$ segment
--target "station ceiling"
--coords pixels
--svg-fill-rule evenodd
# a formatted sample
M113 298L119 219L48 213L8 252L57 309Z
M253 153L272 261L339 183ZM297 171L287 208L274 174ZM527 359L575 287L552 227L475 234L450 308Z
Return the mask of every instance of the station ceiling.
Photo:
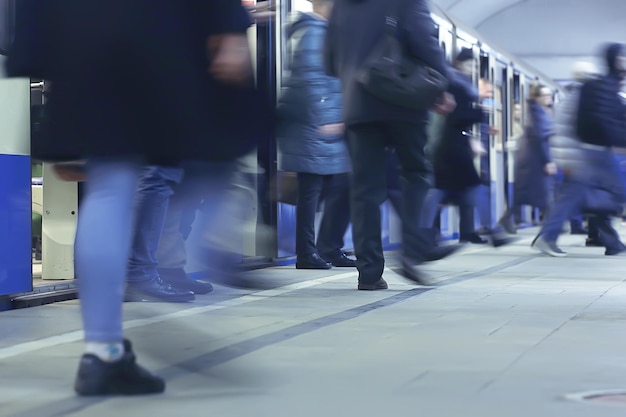
M581 60L602 64L598 58L600 45L608 41L626 42L626 0L431 0L452 18L474 29L488 40L494 40L498 45L555 80L566 80L571 78L571 69L574 63Z

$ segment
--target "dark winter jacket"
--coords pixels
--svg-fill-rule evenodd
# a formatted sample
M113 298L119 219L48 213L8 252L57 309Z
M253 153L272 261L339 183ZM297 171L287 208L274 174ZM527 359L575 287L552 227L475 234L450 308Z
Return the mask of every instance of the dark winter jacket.
M398 28L397 33L407 52L444 75L448 74L443 52L439 46L436 29L429 10L427 0L339 0L335 2L329 24L329 31L326 40L325 56L327 72L341 78L344 95L344 118L347 125L380 121L396 121L422 123L428 118L428 111L417 112L385 103L366 92L357 80L358 76L371 52L384 38L386 30L386 16L393 5L397 3L399 10Z
M622 147L626 146L626 106L618 94L620 90L620 82L624 76L616 67L616 58L619 53L626 53L625 47L620 44L610 44L606 52L606 57L609 70L608 74L596 80L588 81L581 90L577 126L578 135L583 142L603 146L617 146Z
M339 80L326 74L323 63L323 49L324 39L327 29L327 22L314 14L300 13L290 27L288 33L289 75L286 80L278 107L278 116L277 137L279 149L279 168L286 171L301 172L326 175L350 172L350 165L345 138L343 134L324 136L319 129L324 125L342 123L342 105L341 86Z
M7 66L9 76L27 76L45 78L52 86L46 106L47 129L42 142L34 151L41 160L66 160L96 157L142 157L155 164L169 164L184 160L231 160L251 151L257 137L268 126L260 123L274 119L268 116L269 108L253 87L253 79L247 87L225 85L208 75L207 37L223 33L245 33L250 24L248 13L239 2L228 0L64 0L60 2L44 0L21 0L16 3L17 8L15 41L10 50Z
M524 136L520 139L515 160L515 168L514 201L515 205L527 205L545 209L548 205L548 177L545 171L545 165L552 161L550 152L549 141L554 132L554 126L552 118L544 108L533 100L528 101L530 121L526 127Z
M474 155L470 143L470 135L474 124L482 122L483 112L481 108L477 107L478 101L478 92L468 76L453 69L449 90L454 97L457 104L456 108L446 118L441 138L435 147L433 155L433 161L435 176L435 188L447 190L461 190L481 184L481 180L474 163Z

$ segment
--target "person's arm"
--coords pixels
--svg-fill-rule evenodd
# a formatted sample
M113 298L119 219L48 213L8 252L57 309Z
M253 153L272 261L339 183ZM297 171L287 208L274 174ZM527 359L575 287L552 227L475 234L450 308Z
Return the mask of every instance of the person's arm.
M335 43L335 35L337 20L337 14L333 11L328 22L328 25L324 41L323 56L323 61L326 74L334 77L338 77L338 71L336 67L336 61L335 56L336 52L334 47Z
M440 73L449 79L449 70L442 50L439 45L436 28L435 24L431 16L429 8L426 0L404 0L398 22L400 31L401 39L406 43L407 49L413 56Z
M473 125L482 121L483 112L481 108L477 106L475 106L465 86L457 81L452 81L449 88L449 92L453 95L456 102L456 108L448 115L450 124L458 128L464 128L467 126Z
M240 0L186 0L192 1L197 9L207 20L207 25L211 35L238 33L239 34L245 34L251 25L251 18L249 13Z

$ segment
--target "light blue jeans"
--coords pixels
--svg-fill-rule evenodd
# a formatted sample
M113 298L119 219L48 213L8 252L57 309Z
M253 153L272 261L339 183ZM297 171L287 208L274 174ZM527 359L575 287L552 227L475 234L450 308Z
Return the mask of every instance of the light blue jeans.
M80 304L86 340L93 342L121 342L123 337L122 326L122 306L127 268L131 244L134 212L133 207L140 168L140 164L132 161L92 160L86 164L86 192L81 203L75 245L75 266L79 289Z
M138 180L142 165L134 161L112 160L90 160L86 166L86 192L80 207L75 248L75 263L79 289L80 301L86 340L94 342L119 342L123 339L122 322L122 307L127 269L133 232L134 206ZM212 209L209 218L196 226L205 232L203 236L212 235L220 242L225 242L229 235L236 236L236 217L229 214L234 212L228 203L228 193L224 191L230 187L234 163L197 163L189 165L186 192L184 201L194 201L201 195ZM198 240L196 250L209 250L211 243Z

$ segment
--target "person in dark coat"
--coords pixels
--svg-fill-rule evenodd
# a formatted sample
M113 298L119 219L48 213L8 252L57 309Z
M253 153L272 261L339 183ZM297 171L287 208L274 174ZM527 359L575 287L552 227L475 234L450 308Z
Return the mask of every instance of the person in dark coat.
M382 276L385 262L382 248L380 206L387 197L387 183L385 175L388 159L385 155L386 147L394 147L401 165L403 190L402 238L403 244L403 272L405 277L419 283L425 282L425 278L415 265L425 261L431 247L430 242L424 241L418 225L424 197L428 190L431 170L424 152L428 111L418 111L389 104L368 93L362 84L360 74L373 49L384 39L389 29L387 15L397 7L397 34L407 52L442 74L449 76L447 65L437 39L435 27L426 0L393 0L385 2L374 0L340 0L335 3L326 40L326 66L328 73L341 79L343 91L344 117L352 166L351 211L353 234L359 279L358 290L380 290L388 288ZM439 107L442 111L450 111L451 98L444 94ZM443 247L432 258L442 258L457 249Z
M455 97L456 107L446 118L439 140L436 140L432 150L435 179L435 187L428 191L424 205L421 222L423 228L433 227L439 205L443 202L450 202L459 205L460 221L460 242L487 243L474 230L474 214L476 203L476 196L481 180L474 163L477 152L472 145L473 139L470 132L475 124L482 122L485 113L480 104L481 98L471 78L476 66L473 50L465 48L457 55L448 91ZM507 238L493 234L492 241L495 246L500 246L510 242Z
M328 24L327 19L332 9L333 0L313 0L313 13L298 13L288 30L289 74L279 101L277 138L279 149L279 169L297 173L298 185L298 196L296 208L296 269L327 269L333 266L354 267L355 263L342 252L343 241L350 219L348 176L350 165L344 131L341 86L339 80L326 74L323 63L323 47ZM315 215L321 195L325 196L324 210L316 245L315 234Z
M556 205L547 218L538 237L533 246L542 252L551 256L562 257L568 255L556 243L565 219L578 212L586 212L596 215L595 220L599 240L606 249L604 254L609 256L626 254L626 246L622 243L616 230L612 227L611 216L621 216L626 198L625 187L620 175L620 168L612 151L613 147L626 147L626 105L619 95L621 83L626 77L626 45L614 43L608 46L605 53L609 71L605 76L587 81L579 87L564 101L558 118L557 131L560 145L568 144L569 154L564 154L562 145L559 155L567 178ZM573 147L577 140L581 142L578 147ZM562 137L569 139L566 143Z
M252 110L260 101L253 88L251 57L246 34L250 22L248 14L239 2L227 0L110 0L102 1L66 0L59 2L40 0L16 1L16 28L7 63L7 75L40 78L51 82L52 88L47 105L48 129L37 156L46 161L86 160L86 188L79 214L75 250L75 261L87 349L80 363L75 389L79 395L134 395L163 392L165 382L138 365L130 343L124 339L122 327L122 301L133 223L133 201L142 164L175 165L187 161L202 165L205 177L224 186L229 184L235 160L254 145L254 131L260 128L254 119L260 112ZM222 194L215 193L215 205L222 203Z
M552 91L546 86L537 83L531 87L530 96L528 101L529 121L526 127L524 136L519 139L515 159L515 164L513 205L504 214L498 222L509 232L514 232L513 216L517 209L523 205L529 205L546 211L549 205L549 178L557 174L557 166L551 159L549 141L554 133L553 119L551 114L552 98Z

